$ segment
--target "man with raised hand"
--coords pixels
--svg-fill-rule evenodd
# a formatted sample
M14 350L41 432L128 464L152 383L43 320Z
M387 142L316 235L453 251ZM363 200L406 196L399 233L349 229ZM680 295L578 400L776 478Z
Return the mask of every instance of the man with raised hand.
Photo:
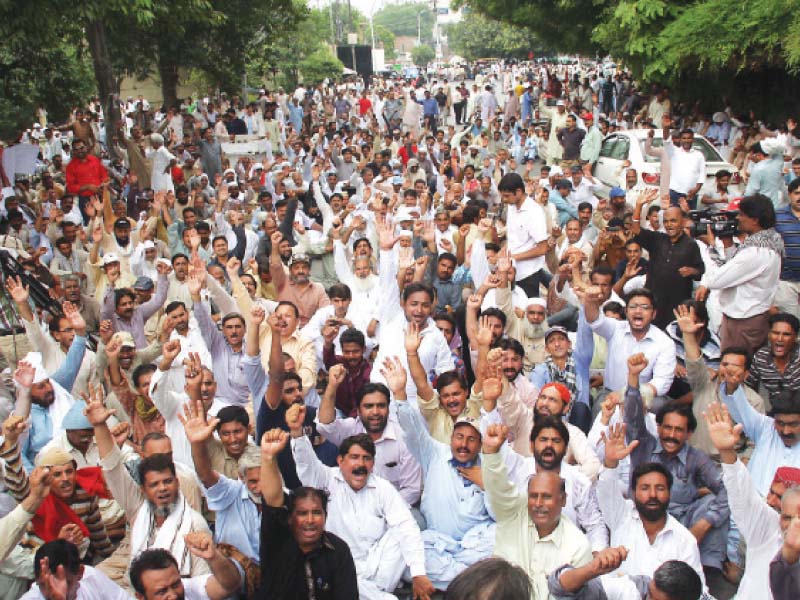
M281 598L287 600L307 600L309 596L309 580L313 585L313 596L320 600L353 600L359 595L356 571L351 552L346 542L333 533L325 531L328 497L325 491L309 487L301 487L286 496L278 464L278 457L288 445L290 435L282 429L272 429L263 433L261 440L261 488L263 500L260 535L261 564L270 566L262 570L260 595L267 598ZM309 568L312 578L308 578Z
M348 543L353 554L358 576L359 597L364 600L395 598L392 593L397 586L405 568L409 567L413 582L414 598L429 600L435 590L425 571L424 547L419 529L407 505L395 488L387 481L372 474L376 447L368 435L349 436L339 447L338 468L325 467L315 455L310 440L305 436L303 426L306 409L301 403L287 409L286 419L292 438L291 444L298 475L303 484L330 492L330 516L325 529L338 535Z
M765 588L770 572L770 563L783 544L782 532L792 519L783 519L784 510L783 499L786 495L786 490L800 482L800 468L782 467L774 471L767 497L763 498L745 466L738 457L736 450L744 428L742 424L734 425L728 406L715 402L710 404L704 415L711 441L719 453L722 466L723 480L727 490L731 514L746 544L746 568L739 584L737 596L743 598L770 598L770 593ZM788 516L791 501L796 512L799 499L795 496L793 500L788 496L786 508Z
M567 519L562 517L562 510L566 503L566 493L564 481L557 473L546 471L536 473L529 479L527 489L522 492L510 481L503 457L500 450L507 440L508 427L495 424L488 426L482 438L481 469L487 496L497 521L495 545L495 554L523 568L532 580L534 591L533 598L550 598L546 576L564 564L583 566L592 560L590 543L584 534Z
M603 435L605 446L604 470L600 474L597 486L597 493L601 511L610 531L611 547L623 546L628 549L628 558L616 572L629 575L645 575L651 577L665 559L682 560L691 566L700 577L704 578L697 542L693 535L668 512L673 476L665 467L657 463L642 463L632 471L627 500L615 469L621 460L632 453L639 444L637 440L625 445L625 424L618 424L609 429L608 435Z

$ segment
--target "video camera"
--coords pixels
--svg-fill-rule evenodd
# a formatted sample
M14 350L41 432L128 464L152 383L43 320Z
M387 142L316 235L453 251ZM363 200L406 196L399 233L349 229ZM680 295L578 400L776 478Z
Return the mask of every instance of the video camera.
M737 219L738 211L722 210L724 211L702 210L689 211L689 216L693 222L691 233L693 237L697 238L707 234L709 225L713 234L717 237L732 237L738 233L738 223Z

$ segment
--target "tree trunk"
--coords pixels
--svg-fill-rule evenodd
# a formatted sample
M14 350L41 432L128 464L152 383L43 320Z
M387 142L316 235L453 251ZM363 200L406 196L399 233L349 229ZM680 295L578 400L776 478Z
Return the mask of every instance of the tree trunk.
M163 103L167 108L174 107L179 107L180 103L177 94L177 88L179 80L178 66L170 61L166 53L160 51L158 59L158 67L161 84Z
M108 151L112 158L117 158L116 144L111 143L117 132L121 121L119 106L119 85L114 75L107 43L105 27L102 21L97 20L86 25L86 35L93 64L94 71L97 82L100 100L104 103L106 142Z

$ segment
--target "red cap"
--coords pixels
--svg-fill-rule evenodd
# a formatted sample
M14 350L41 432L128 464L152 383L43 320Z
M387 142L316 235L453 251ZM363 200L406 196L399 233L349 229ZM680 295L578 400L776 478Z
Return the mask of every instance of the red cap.
M775 473L774 480L776 482L782 483L788 486L796 485L800 484L800 468L787 467L785 466L777 469Z
M545 385L541 388L542 391L548 388L552 387L556 389L561 397L562 401L566 404L570 402L571 398L571 394L568 388L564 384L556 382L552 382Z

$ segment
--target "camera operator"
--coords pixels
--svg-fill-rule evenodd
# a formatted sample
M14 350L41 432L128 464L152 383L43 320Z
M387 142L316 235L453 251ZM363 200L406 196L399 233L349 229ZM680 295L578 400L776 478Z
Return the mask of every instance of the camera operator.
M775 209L770 199L760 194L745 197L741 202L737 219L739 232L748 235L738 247L734 247L732 237L721 238L725 249L724 257L720 255L715 245L715 238L709 225L707 235L701 237L709 248L709 255L718 268L706 275L706 285L697 288L696 299L704 302L707 298L710 290L720 290L719 298L723 316L720 331L721 347L742 346L751 354L765 342L768 330L768 316L778 284L784 252L784 244L780 235L774 228L776 221Z

